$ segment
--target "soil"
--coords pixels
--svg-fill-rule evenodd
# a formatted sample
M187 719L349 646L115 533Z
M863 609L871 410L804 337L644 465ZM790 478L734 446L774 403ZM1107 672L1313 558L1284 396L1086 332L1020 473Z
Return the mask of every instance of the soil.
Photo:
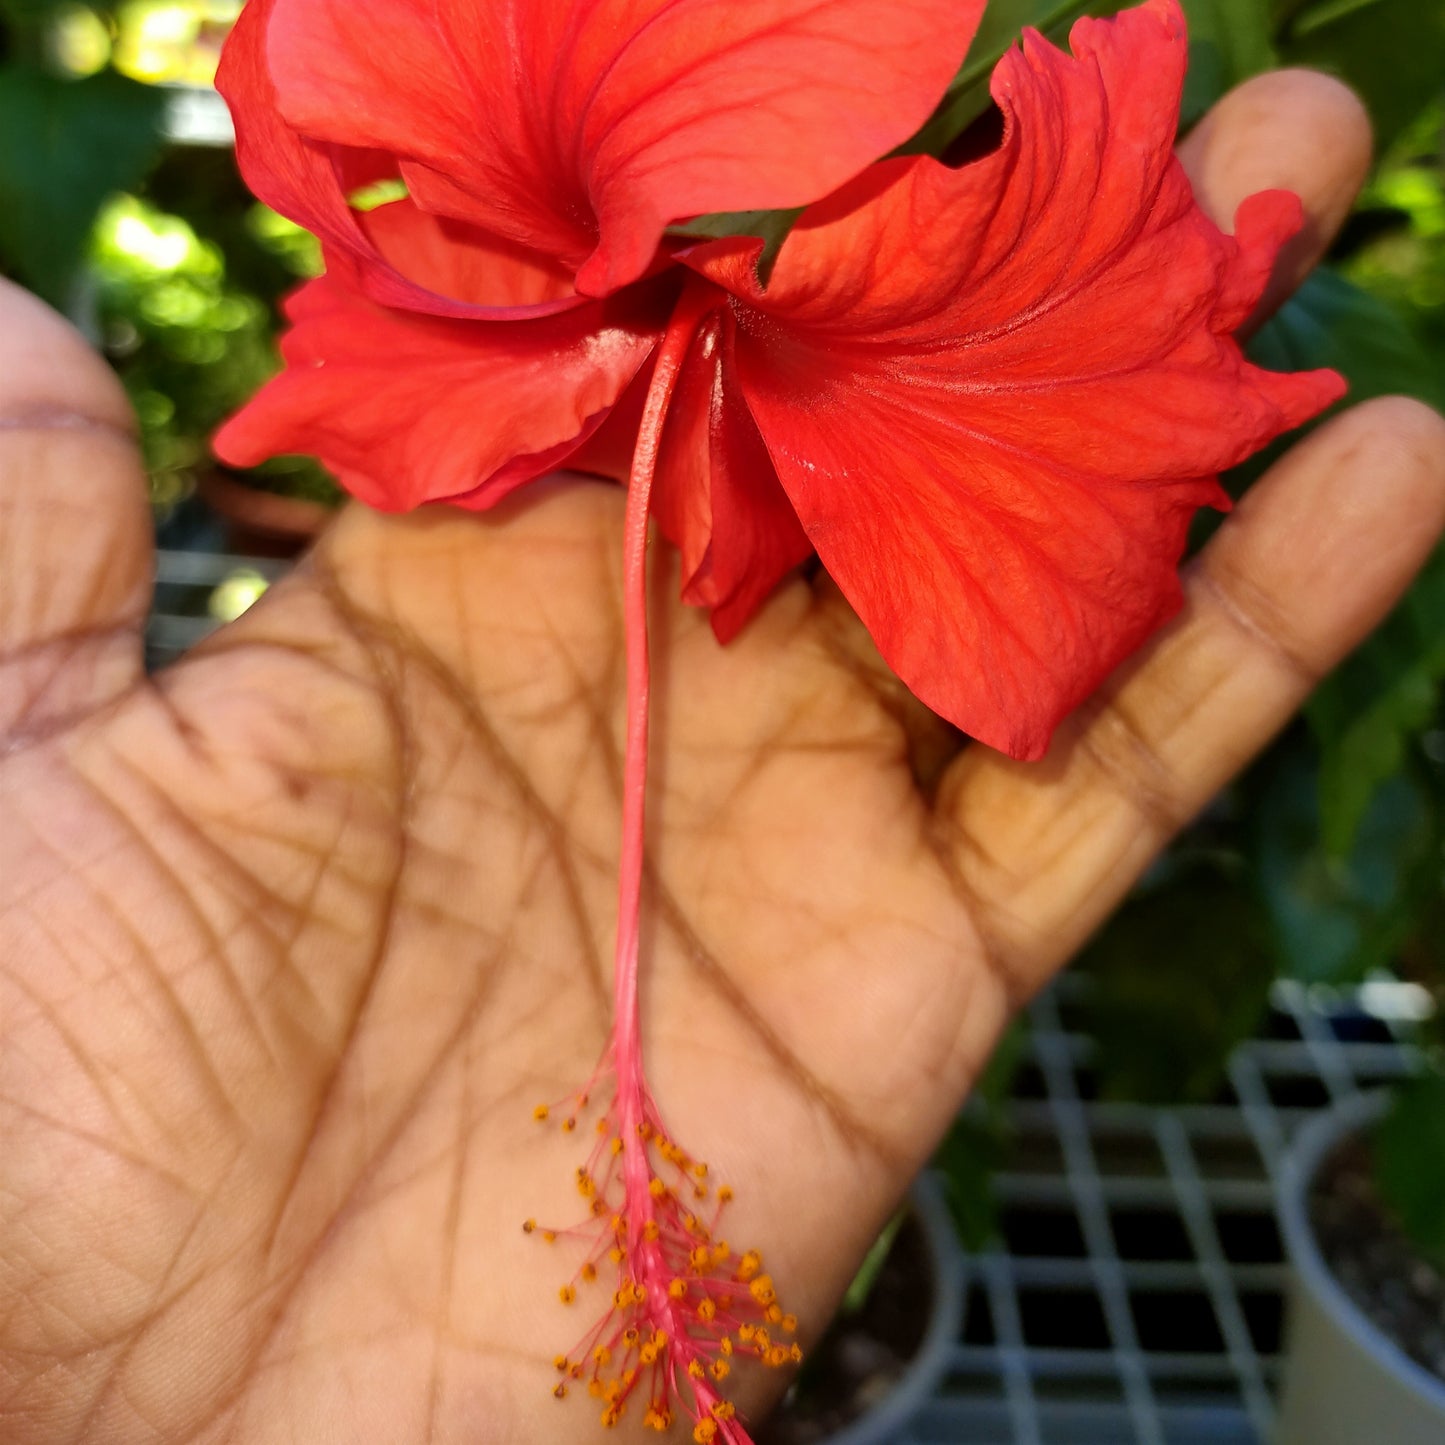
M933 1303L931 1263L922 1228L911 1215L904 1221L863 1307L854 1313L839 1317L809 1355L798 1378L773 1416L754 1434L758 1445L820 1445L873 1407L893 1389L922 1345Z
M1311 1219L1324 1259L1351 1299L1384 1333L1416 1361L1445 1382L1445 1273L1421 1259L1382 1201L1375 1186L1368 1141L1354 1139L1336 1151L1322 1166L1310 1200Z

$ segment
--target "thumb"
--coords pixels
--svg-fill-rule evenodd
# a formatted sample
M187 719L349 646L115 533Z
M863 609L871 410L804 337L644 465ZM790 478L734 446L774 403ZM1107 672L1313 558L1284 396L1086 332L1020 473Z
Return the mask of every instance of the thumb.
M114 375L71 328L37 299L0 279L0 748L45 731L118 695L141 676L143 627L149 598L153 554L144 480L129 405Z

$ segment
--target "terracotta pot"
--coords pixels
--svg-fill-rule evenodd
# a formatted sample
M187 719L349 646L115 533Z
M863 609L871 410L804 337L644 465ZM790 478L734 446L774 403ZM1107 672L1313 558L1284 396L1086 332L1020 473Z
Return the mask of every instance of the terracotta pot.
M1347 1295L1323 1260L1310 1223L1308 1202L1321 1167L1343 1141L1373 1125L1383 1116L1390 1096L1380 1093L1361 1097L1320 1116L1303 1129L1286 1160L1280 1176L1279 1214L1293 1271L1284 1382L1276 1445L1445 1445L1445 1383L1400 1349Z
M220 471L207 471L197 478L197 494L228 525L228 550L247 555L290 557L307 548L335 513L334 510L317 502L265 491L239 481Z

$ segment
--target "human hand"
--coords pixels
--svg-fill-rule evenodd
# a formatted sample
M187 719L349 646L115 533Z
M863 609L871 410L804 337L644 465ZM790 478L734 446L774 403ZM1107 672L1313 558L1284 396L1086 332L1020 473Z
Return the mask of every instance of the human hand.
M551 1400L552 1359L586 1323L556 1301L574 1262L520 1232L524 1216L570 1221L577 1142L532 1123L532 1104L565 1094L589 1074L607 1032L623 694L618 596L620 491L562 478L489 515L346 513L301 568L238 622L155 679L141 676L140 637L150 589L149 518L124 403L104 369L38 305L8 289L0 306L0 1435L9 1442L582 1441L601 1434L590 1411ZM1164 840L1282 725L1313 682L1380 618L1427 553L1445 515L1445 424L1413 403L1377 402L1331 423L1274 468L1189 572L1187 610L1063 729L1045 763L1019 764L954 743L889 680L836 592L793 581L726 650L658 568L645 1026L654 1091L673 1126L738 1191L727 1232L763 1247L808 1343L879 1225L954 1113L1009 1017L1110 910ZM1185 146L1187 164L1217 218L1265 185L1298 189L1313 224L1283 263L1276 301L1317 255L1349 207L1369 150L1359 109L1330 81L1286 74L1256 81L1226 101Z

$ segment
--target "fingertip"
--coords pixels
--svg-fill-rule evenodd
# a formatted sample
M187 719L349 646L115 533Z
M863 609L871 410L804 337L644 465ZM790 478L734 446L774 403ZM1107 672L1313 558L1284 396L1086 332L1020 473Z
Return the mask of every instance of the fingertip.
M73 326L40 299L0 277L0 425L50 421L88 423L134 435L136 428L133 412L118 378Z
M1250 607L1270 614L1257 618L1308 671L1319 675L1334 666L1371 631L1406 590L1445 529L1445 419L1425 404L1405 396L1367 401L1333 419L1292 450L1245 499L1205 556L1204 569L1248 597Z
M1189 173L1200 203L1221 226L1228 226L1242 201L1257 191L1280 188L1299 193L1309 213L1346 214L1373 161L1373 139L1368 113L1356 94L1335 77L1305 69L1286 69L1252 77L1224 96L1179 145L1179 156Z
M1178 152L1202 208L1223 230L1231 230L1239 207L1254 193L1287 189L1301 198L1304 214L1302 228L1280 251L1270 284L1250 324L1255 325L1279 306L1320 258L1349 213L1369 171L1374 153L1370 121L1361 100L1342 82L1318 72L1292 68L1248 79L1222 99L1181 143Z

